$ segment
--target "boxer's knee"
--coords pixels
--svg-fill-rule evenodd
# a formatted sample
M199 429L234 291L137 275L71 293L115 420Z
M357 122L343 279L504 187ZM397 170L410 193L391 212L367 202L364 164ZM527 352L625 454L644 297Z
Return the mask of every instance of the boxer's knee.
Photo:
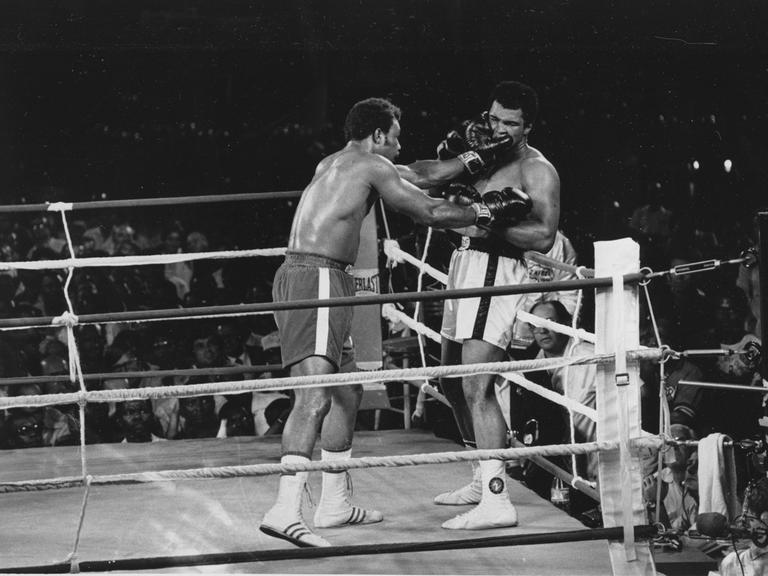
M295 403L293 409L296 413L309 420L322 420L330 410L332 398L330 390L323 388L318 388L314 389L295 390Z

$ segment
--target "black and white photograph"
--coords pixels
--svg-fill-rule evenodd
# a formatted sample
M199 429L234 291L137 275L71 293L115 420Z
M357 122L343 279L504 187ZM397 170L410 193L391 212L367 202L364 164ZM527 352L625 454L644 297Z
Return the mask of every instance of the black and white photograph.
M768 330L768 211L768 4L759 0L411 0L0 0L0 573L157 573L588 576L768 576L768 362L761 352Z

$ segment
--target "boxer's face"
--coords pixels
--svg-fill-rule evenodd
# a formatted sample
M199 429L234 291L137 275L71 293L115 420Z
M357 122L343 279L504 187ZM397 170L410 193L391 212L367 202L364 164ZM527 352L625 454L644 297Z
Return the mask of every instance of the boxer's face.
M401 130L399 120L393 119L392 125L386 134L380 131L376 131L379 135L376 139L377 146L375 152L391 161L394 161L398 155L401 148L399 137Z
M504 107L496 101L494 101L489 111L488 117L489 125L493 132L493 138L510 137L516 145L523 141L530 131L531 127L525 125L522 109L508 109Z

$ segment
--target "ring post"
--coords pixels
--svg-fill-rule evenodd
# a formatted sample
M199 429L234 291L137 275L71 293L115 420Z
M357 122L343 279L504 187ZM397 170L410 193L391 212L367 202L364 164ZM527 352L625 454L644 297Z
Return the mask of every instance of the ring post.
M596 390L596 403L598 415L597 441L620 442L640 435L640 395L639 368L636 361L630 361L622 355L618 362L626 364L621 375L617 373L614 366L607 364L597 365ZM598 462L599 484L604 527L623 526L626 533L627 527L646 523L642 500L640 462L637 453L629 452L625 446L623 450L599 453ZM638 288L636 284L624 285L621 300L617 302L612 287L597 288L595 300L595 317L596 353L621 353L623 349L636 349L639 345L639 309ZM611 277L639 270L639 245L630 239L595 242L595 274L599 277ZM625 542L609 541L609 551L614 575L652 575L656 573L648 542L636 542L625 534Z

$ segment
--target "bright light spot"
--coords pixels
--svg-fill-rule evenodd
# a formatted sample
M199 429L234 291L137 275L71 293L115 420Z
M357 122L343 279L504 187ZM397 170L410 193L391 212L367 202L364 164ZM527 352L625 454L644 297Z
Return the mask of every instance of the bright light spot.
M730 173L732 169L733 164L731 160L730 159L726 159L724 162L724 168L726 173Z
M620 209L620 203L618 201L614 201L613 204L614 208L618 209L619 207Z
M699 162L696 160L694 160L692 164L694 170L699 170L700 166Z

